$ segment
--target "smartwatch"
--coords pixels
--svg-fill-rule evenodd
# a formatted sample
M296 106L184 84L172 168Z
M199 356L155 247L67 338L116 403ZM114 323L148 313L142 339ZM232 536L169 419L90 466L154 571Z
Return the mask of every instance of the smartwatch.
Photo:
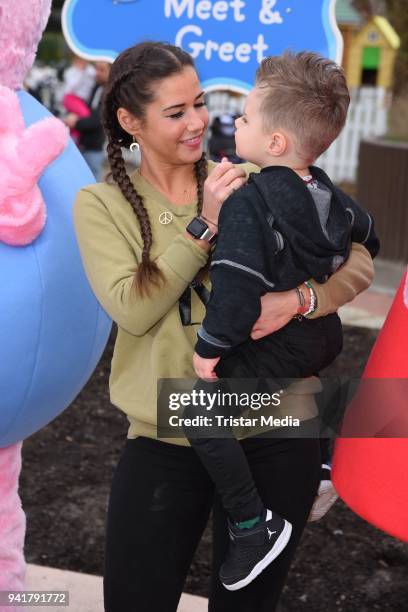
M195 217L189 224L186 228L187 232L196 239L205 240L211 245L215 243L217 236L209 227L207 223L200 217Z

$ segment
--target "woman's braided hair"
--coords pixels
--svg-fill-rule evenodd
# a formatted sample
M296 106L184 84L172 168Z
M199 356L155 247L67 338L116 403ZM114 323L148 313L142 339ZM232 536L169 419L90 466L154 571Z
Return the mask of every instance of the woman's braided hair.
M118 108L124 108L138 119L143 119L147 105L154 100L153 84L172 75L179 73L187 66L195 67L190 55L179 48L168 44L155 42L144 42L129 48L122 52L113 63L104 96L102 115L103 124L108 140L107 149L112 178L117 184L126 200L131 204L139 223L143 241L142 259L135 273L134 286L140 295L148 294L152 285L158 286L164 282L164 276L154 261L150 260L150 252L153 240L151 225L148 214L144 206L143 199L138 193L128 175L122 153L122 147L129 147L133 140L131 135L122 129L117 118ZM204 182L207 176L207 161L204 153L200 160L195 163L194 171L197 182L197 214L202 213Z

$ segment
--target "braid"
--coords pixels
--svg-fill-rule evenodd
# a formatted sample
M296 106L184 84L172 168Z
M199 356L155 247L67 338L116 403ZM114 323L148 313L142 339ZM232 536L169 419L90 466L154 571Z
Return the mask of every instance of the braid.
M142 260L136 271L134 282L134 286L141 296L149 293L148 289L151 284L158 286L164 281L164 277L156 263L150 260L150 252L153 240L150 221L146 210L143 203L143 198L138 194L127 173L122 153L120 144L109 139L107 150L108 156L113 178L119 187L123 195L131 205L136 215L140 225L143 242Z
M195 164L194 168L195 174L197 181L197 214L200 215L202 211L204 195L204 183L208 175L208 166L205 153L203 153L202 157Z
M128 146L133 142L131 135L123 130L117 121L116 112L120 105L119 97L120 93L119 85L124 82L122 75L120 75L105 87L102 103L102 121L104 130L110 143L119 143L123 148ZM129 71L124 74L128 75ZM121 152L120 153L120 157L122 157Z
M200 215L202 211L204 195L204 183L208 175L208 165L205 153L203 153L201 158L195 163L194 170L197 181L197 215ZM208 275L210 267L211 261L211 254L210 254L206 264L197 274L194 281L201 283Z

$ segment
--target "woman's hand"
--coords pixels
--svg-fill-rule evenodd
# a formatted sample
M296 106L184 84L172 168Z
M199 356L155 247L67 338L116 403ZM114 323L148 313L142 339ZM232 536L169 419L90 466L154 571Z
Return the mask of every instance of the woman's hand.
M223 158L221 162L211 173L204 183L204 198L202 214L205 219L216 225L218 224L218 216L223 202L236 190L246 183L246 174L243 168L239 168L227 160L227 158Z
M259 339L278 330L284 326L297 314L299 307L299 301L295 290L291 290L283 292L268 293L261 297L261 312L260 316L253 326L251 334L251 338L255 340Z

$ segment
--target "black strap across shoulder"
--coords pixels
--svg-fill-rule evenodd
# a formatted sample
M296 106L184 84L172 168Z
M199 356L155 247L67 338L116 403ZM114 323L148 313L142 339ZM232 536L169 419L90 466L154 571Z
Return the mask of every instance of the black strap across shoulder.
M208 304L210 297L210 293L203 283L198 283L193 280L180 297L179 300L179 309L181 321L183 326L188 326L194 324L191 320L191 290L193 289L196 293L203 304L206 305Z

